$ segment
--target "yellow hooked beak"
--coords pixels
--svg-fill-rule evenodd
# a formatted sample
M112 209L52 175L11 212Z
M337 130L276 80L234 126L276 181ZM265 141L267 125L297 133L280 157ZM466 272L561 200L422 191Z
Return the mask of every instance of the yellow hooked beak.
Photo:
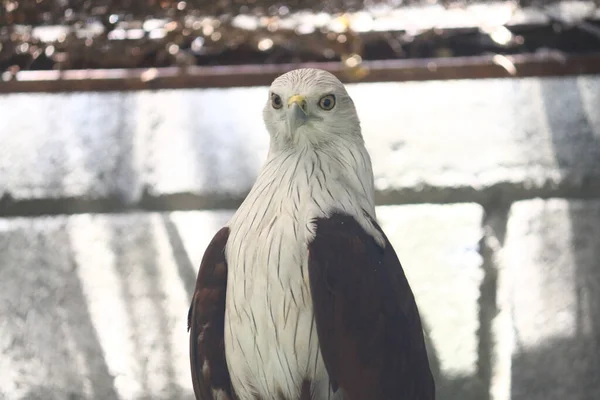
M293 135L298 128L306 122L308 118L307 113L307 102L305 97L300 95L294 95L289 98L287 103L288 107L287 114L288 126L290 134Z

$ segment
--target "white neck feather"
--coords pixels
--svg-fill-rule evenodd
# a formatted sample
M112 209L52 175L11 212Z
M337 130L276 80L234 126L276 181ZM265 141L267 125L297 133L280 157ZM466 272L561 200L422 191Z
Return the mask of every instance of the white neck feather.
M330 144L316 147L309 144L292 148L282 149L271 147L266 161L252 189L230 222L231 227L241 224L248 224L250 219L257 223L259 219L266 223L279 213L292 213L297 220L306 227L304 241L309 242L315 235L314 226L311 222L314 218L326 217L335 212L342 212L353 216L358 222L380 245L384 245L384 239L365 214L376 220L374 200L374 187L372 167L370 157L361 139L360 143L348 141L342 145Z

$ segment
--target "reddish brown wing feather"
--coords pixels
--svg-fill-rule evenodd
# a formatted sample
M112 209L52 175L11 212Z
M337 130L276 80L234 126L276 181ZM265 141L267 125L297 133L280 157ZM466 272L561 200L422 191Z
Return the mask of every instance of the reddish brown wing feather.
M190 333L190 360L193 386L196 398L200 400L213 400L213 390L222 390L228 400L234 399L229 372L226 364L224 342L224 325L227 276L227 266L224 251L229 234L229 228L222 228L214 237L205 251L199 270L194 293L188 315L188 329Z
M381 248L363 229L353 217L341 214L335 214L330 217L316 220L316 237L309 245L309 276L317 329L322 354L334 389L341 387L347 400L435 400L435 388L427 357L420 317L415 300L396 254L386 237L386 249Z

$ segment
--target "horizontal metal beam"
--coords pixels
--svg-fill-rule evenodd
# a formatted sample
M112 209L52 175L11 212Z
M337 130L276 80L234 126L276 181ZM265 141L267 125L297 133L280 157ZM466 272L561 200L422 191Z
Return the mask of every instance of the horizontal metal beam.
M360 64L360 68L366 69L367 74L355 74L341 62L226 66L199 67L195 66L185 68L171 67L167 68L46 71L24 71L17 73L12 80L0 81L0 93L38 92L115 91L148 90L186 88L215 88L261 86L269 85L277 76L292 69L308 67L319 68L330 71L346 83L355 82L393 82L435 80L501 78L511 77L558 76L600 74L600 53L580 55L569 55L551 52L542 54L500 55L422 59L367 61Z

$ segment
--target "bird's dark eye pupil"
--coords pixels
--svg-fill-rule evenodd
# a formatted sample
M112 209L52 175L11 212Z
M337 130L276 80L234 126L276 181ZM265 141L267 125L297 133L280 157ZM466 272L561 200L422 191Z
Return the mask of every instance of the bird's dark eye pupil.
M327 111L332 110L335 105L335 97L332 95L329 95L322 97L319 102L319 106L323 109Z
M273 107L277 109L280 109L282 106L282 101L280 96L276 94L272 94L271 97L271 102Z

